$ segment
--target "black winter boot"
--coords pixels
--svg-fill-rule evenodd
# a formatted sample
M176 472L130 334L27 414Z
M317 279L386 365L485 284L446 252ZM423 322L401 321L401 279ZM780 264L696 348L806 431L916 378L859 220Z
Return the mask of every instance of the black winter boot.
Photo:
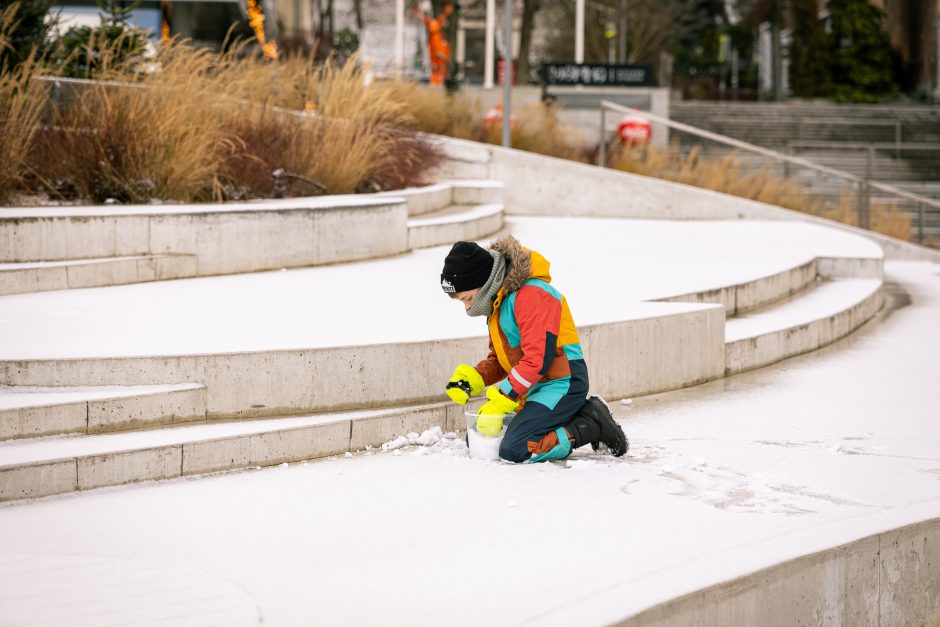
M591 396L566 427L574 439L573 449L590 443L595 451L601 443L605 444L613 455L617 457L623 456L628 451L629 443L621 427L614 420L605 402L599 396Z

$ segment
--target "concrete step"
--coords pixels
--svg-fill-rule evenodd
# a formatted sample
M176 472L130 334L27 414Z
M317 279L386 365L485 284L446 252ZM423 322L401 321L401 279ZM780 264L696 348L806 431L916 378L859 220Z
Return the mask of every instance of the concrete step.
M0 263L23 263L149 255L188 255L197 257L197 275L204 276L330 264L396 255L407 250L407 207L403 198L378 196L373 194L296 198L220 204L71 206L31 208L6 208L0 211ZM335 236L340 231L344 234L340 242Z
M659 302L680 302L713 303L723 305L727 319L753 311L762 309L794 297L806 289L814 286L819 279L847 278L869 278L880 279L882 275L882 263L881 259L861 258L817 258L777 273L742 283L682 295L659 300Z
M384 192L377 195L406 199L409 218L426 215L444 210L453 205L499 204L503 202L504 187L502 183L486 179L478 180L449 180L422 187Z
M68 387L0 386L0 440L71 434L97 434L176 423L206 420L206 390L203 384L190 383L171 385L108 386Z
M441 397L441 375L486 347L485 329L476 325L464 332L441 335L432 328L425 337L422 331L397 339L383 327L356 333L361 341L348 344L345 336L333 331L334 342L295 348L174 354L170 351L153 354L123 355L101 355L38 357L0 360L0 381L10 385L55 386L145 385L168 381L195 381L206 385L207 420L247 419L364 408L394 407L414 403L431 402ZM600 374L591 378L596 393L620 397L671 389L721 376L723 370L724 310L717 305L692 303L628 302L606 321L578 325L586 359ZM624 351L651 356L647 359L624 362Z
M0 295L5 295L65 289L97 287L190 277L197 274L198 261L196 255L180 254L145 255L46 262L0 263Z
M465 407L443 402L381 410L345 412L271 419L170 427L130 433L8 441L0 443L0 501L25 499L142 481L161 480L300 461L365 449L411 432L418 433L438 425L444 431L458 431L465 425L464 410L479 406L479 399Z
M0 295L83 287L97 287L166 279L243 273L351 262L392 256L408 251L409 232L414 230L418 247L444 242L451 232L457 240L484 237L502 226L492 207L503 204L504 184L487 180L454 180L423 187L376 194L348 195L200 205L127 205L0 208ZM434 215L456 206L465 208L451 213L470 212L449 229ZM433 216L411 229L407 220L414 216ZM333 234L341 231L345 234L340 243ZM473 213L468 206L488 207Z
M883 305L882 283L881 279L842 279L821 282L778 305L727 320L725 330L725 374L729 375L768 365L780 360L814 350L847 335L870 319Z
M423 248L446 244L461 240L477 240L491 235L502 228L504 217L504 206L500 204L454 205L419 218L409 219L408 224L408 240L410 249Z

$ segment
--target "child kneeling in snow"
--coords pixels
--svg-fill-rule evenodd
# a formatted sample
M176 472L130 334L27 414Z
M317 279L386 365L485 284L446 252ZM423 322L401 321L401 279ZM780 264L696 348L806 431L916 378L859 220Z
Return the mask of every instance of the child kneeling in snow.
M526 249L512 236L504 236L493 243L489 251L472 242L456 242L446 257L441 277L441 286L450 297L462 302L469 316L487 316L490 340L488 356L474 367L466 364L458 365L445 390L452 400L462 405L473 395L486 391L487 402L478 410L480 414L499 416L519 411L509 424L499 450L500 457L510 462L535 462L566 458L574 448L590 443L595 449L603 442L614 456L623 456L628 450L627 439L602 399L596 396L586 399L589 386L588 373L577 332L564 296L550 284L549 262L537 252Z

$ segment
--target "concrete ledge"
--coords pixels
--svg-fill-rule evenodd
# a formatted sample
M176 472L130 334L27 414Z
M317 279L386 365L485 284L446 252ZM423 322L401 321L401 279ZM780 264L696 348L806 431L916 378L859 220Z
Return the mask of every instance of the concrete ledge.
M481 239L499 231L503 226L503 206L498 204L472 206L471 208L455 207L454 210L433 214L425 218L408 220L408 244L410 249L415 249L453 243L460 240L467 241Z
M453 204L460 205L504 204L505 186L502 182L485 179L483 180L460 180L450 181L453 191Z
M196 274L200 276L334 263L394 255L407 251L407 207L403 198L338 196L235 204L73 207L5 211L0 218L0 261L13 263L147 255L190 255L198 259ZM154 266L150 271L154 276L172 269ZM340 232L346 234L340 239L334 235Z
M361 207L335 208L327 210L284 210L235 214L227 213L157 216L151 219L149 245L152 253L183 253L198 256L198 276L236 273L293 267L303 267L389 256L407 252L407 209L401 200L389 199L381 205L374 201Z
M408 188L391 192L379 192L376 196L380 197L399 198L404 199L406 203L409 217L418 216L441 210L453 204L453 186L448 182L442 182L422 187Z
M770 627L798 625L878 625L885 627L916 625L936 626L940 611L940 520L936 518L881 533L795 559L728 581L656 606L616 623L623 627L727 627L753 625Z
M86 433L88 412L87 402L78 402L57 405L8 409L0 411L0 441L18 438L39 437L53 435Z
M182 451L180 446L170 446L78 458L76 461L78 470L78 489L83 490L149 480L162 480L182 476Z
M838 278L868 278L883 279L883 260L866 258L819 258L817 261L818 273L821 277L833 279Z
M156 255L154 256L123 257L46 263L6 264L0 268L0 295L6 295L63 289L96 287L189 277L197 274L198 259L193 255Z
M874 316L883 304L883 294L881 284L877 283L857 301L840 304L838 312L808 321L790 321L789 325L751 336L740 338L735 333L727 343L725 357L725 376L760 367L825 346L849 334Z
M439 425L446 430L456 431L465 428L464 408L448 402L384 410L229 424L197 429L182 427L146 432L153 446L126 448L129 442L141 442L141 436L130 440L106 436L40 442L30 451L12 450L12 463L0 464L0 501L34 498L73 491L151 480L157 480L313 459L380 445L397 436ZM74 456L61 458L62 451L71 451ZM213 434L235 431L234 435L213 436ZM468 407L477 407L483 400L474 400ZM0 452L11 460L11 451ZM41 459L47 453L56 459Z
M719 305L688 305L699 309L634 320L629 323L612 323L585 327L580 334L591 376L591 393L600 394L609 398L621 398L648 394L681 388L721 377L723 373L720 364L724 357L724 310Z
M774 303L787 298L799 292L815 281L817 276L817 260L813 260L782 272L744 283L662 299L658 302L690 302L719 304L723 306L728 317L736 316ZM871 260L877 262L880 267L881 260Z
M452 371L454 365L485 352L486 338L478 337L391 344L206 355L0 361L0 381L13 385L144 385L167 381L195 381L206 386L207 419L287 415L362 408L376 408L437 401L442 397L440 374ZM719 306L670 303L640 303L628 320L581 327L582 342L593 374L592 390L615 397L662 391L722 376L724 360L723 310ZM388 366L408 363L408 369Z
M7 467L0 467L0 501L6 501L42 497L74 491L78 489L77 468L77 463L75 459L46 462Z
M193 475L259 466L266 466L334 455L348 450L350 427L349 420L310 426L284 431L275 431L208 441L182 444L183 475Z
M204 385L161 386L155 390L136 390L101 392L92 390L72 391L67 389L49 390L45 395L35 391L25 396L34 396L38 399L32 404L25 402L20 406L0 409L0 440L71 434L95 434L195 421L206 420L206 391ZM63 401L55 396L67 399Z
M101 400L88 401L88 421L87 434L106 433L176 423L174 424L206 420L206 390L203 385L189 389Z
M485 179L474 180L465 179L461 180L449 180L427 186L377 193L376 197L403 198L408 206L408 213L411 218L442 210L452 205L500 204L503 202L504 187L502 183Z
M420 433L425 430L438 425L448 431L448 425L447 406L444 407L432 407L407 413L402 413L391 416L381 416L360 420L352 421L349 446L349 450L355 451L386 442L398 436L414 432Z

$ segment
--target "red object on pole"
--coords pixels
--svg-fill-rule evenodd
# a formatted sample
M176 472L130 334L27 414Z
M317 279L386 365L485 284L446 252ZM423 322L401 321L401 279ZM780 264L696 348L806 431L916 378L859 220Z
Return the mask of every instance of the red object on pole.
M638 115L629 114L621 119L618 125L617 133L619 138L622 143L630 145L635 145L642 144L650 140L652 133L652 129L649 121Z
M497 85L504 85L504 59L500 58L497 62ZM512 65L512 85L517 85L517 60L513 58Z
M485 115L483 121L483 128L488 132L498 127L502 124L503 116L503 107L502 103L496 103ZM516 116L511 114L510 117L510 124L513 128L516 126L517 122Z

